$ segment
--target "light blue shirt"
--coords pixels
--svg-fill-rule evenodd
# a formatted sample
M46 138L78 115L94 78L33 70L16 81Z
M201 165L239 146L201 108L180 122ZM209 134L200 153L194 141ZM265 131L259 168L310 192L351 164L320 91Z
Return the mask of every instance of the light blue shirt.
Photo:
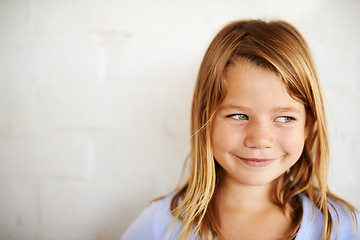
M141 213L141 215L135 220L122 237L122 240L161 240L166 239L169 227L173 220L170 210L170 205L173 194L167 197L153 203ZM316 207L314 216L312 213L312 205L307 197L302 196L303 216L300 228L295 240L320 240L323 232L323 215L321 212L318 218L317 216L319 211ZM332 202L336 209L339 217L339 224L337 222L337 217L335 211L330 207L331 214L334 224L332 237L331 240L351 240L353 239L360 240L360 227L358 226L359 231L355 237L351 217L350 215L348 218L340 207ZM175 240L181 231L182 225L180 221L177 221L173 230L168 239ZM338 236L336 231L339 225ZM360 220L358 215L358 224Z

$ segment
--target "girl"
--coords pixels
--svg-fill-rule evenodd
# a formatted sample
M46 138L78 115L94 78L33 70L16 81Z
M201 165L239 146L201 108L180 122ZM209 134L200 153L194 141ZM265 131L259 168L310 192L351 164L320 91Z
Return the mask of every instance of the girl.
M123 239L237 239L342 239L359 239L357 215L353 206L330 192L327 186L328 146L325 113L319 83L309 48L300 33L291 25L282 21L265 22L258 20L232 22L226 26L215 36L205 55L199 72L193 97L191 121L191 153L190 176L185 186L174 193L153 203L133 224L124 235Z

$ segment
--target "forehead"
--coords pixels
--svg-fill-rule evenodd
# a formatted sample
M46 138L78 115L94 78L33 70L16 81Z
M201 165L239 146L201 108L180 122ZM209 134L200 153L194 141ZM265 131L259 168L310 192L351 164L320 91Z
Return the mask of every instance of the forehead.
M227 88L228 94L234 93L242 95L246 94L250 91L265 91L265 92L277 90L276 92L281 91L281 92L285 91L284 94L288 94L286 87L282 79L279 74L274 71L258 66L255 64L244 60L242 60L228 66L225 72L225 81ZM271 87L273 88L266 88L266 86ZM239 91L240 93L235 93Z
M225 73L226 92L227 92L224 100L221 106L228 105L237 105L256 106L260 105L261 109L270 106L273 108L286 108L303 107L303 104L299 101L293 98L288 92L288 90L284 82L278 73L258 66L252 63L246 62L240 62L229 65Z

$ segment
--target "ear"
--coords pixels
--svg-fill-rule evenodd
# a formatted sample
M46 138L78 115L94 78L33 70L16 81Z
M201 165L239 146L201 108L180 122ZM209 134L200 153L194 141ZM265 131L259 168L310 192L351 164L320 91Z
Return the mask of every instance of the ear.
M312 129L314 122L314 118L308 111L306 114L306 119L304 131L305 131L305 140L307 140L309 134L311 129Z

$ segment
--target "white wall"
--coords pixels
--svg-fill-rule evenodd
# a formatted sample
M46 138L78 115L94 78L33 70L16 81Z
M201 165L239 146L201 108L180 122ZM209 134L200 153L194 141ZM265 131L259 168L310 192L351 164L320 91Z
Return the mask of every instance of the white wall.
M121 234L152 198L168 193L178 182L183 162L188 152L189 113L192 93L197 71L206 48L216 32L230 20L245 18L280 18L295 24L306 38L313 52L324 89L329 116L333 160L330 181L333 190L360 208L360 123L360 27L360 2L348 0L336 1L305 0L293 1L240 0L226 1L187 1L55 0L0 0L0 239L20 239L73 240L118 239Z

